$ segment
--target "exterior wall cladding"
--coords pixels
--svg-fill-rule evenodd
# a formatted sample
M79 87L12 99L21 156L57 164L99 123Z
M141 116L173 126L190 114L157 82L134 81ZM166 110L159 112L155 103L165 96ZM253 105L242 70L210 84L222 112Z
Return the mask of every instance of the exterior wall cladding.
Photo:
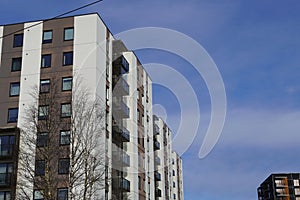
M183 199L182 160L171 148L171 131L163 121L152 114L152 81L133 52L128 50L122 42L115 39L97 13L84 15L49 20L0 26L0 160L0 199L15 199L18 193L20 162L19 153L26 149L26 145L22 139L22 129L26 126L27 106L33 104L37 109L41 104L41 93L54 85L61 89L57 91L55 103L59 106L67 103L72 104L74 87L80 87L74 82L80 79L80 85L88 88L92 99L100 99L100 105L105 114L104 127L101 141L105 141L105 148L99 148L99 154L104 154L106 159L105 176L105 187L98 192L98 199L158 199ZM56 164L60 158L67 158L70 154L69 145L59 145L60 132L53 136L58 144L52 143L61 153L51 161ZM59 167L56 167L54 177L61 180L58 184L57 188L68 188L68 175L58 174ZM61 122L60 129L65 129L70 123L70 118L60 118ZM38 89L37 96L32 95L33 87ZM32 184L32 195L31 199L35 199L33 183ZM73 84L72 89L68 89L70 80ZM62 198L58 196L57 199L68 199L68 197ZM60 112L56 115L62 116ZM44 199L40 197L36 199Z
M290 173L288 174L272 174L262 183L261 184L257 190L258 194L258 199L261 200L300 200L300 174L298 173Z

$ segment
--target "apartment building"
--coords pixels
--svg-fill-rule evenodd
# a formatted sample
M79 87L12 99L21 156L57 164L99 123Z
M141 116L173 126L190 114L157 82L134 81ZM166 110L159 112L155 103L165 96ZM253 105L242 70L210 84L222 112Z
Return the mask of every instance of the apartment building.
M61 200L70 199L70 175L72 151L72 134L79 124L74 125L74 119L78 111L75 106L81 100L88 97L88 102L97 102L97 110L103 111L104 119L97 122L103 129L96 139L101 145L93 150L94 154L103 155L104 161L102 187L93 192L94 199L157 199L158 186L168 194L166 199L183 199L182 178L182 160L171 150L171 131L163 124L162 130L167 131L163 138L168 137L168 141L161 141L169 145L159 157L166 163L174 164L174 168L162 169L168 171L164 175L166 182L159 181L157 167L158 137L154 132L155 124L152 111L152 84L151 79L144 69L134 52L128 50L122 41L116 40L98 14L89 14L55 19L30 22L0 26L0 140L0 199L16 199L22 192L18 185L24 184L24 177L19 174L25 164L20 155L29 149L23 130L28 129L28 107L36 108L36 137L36 142L30 147L36 152L26 166L34 170L33 182L25 180L30 199L46 199L44 190L38 189L36 185L47 174L55 179L55 190L46 192L55 194L55 199ZM46 147L56 150L50 164L42 156L42 152ZM56 125L50 131L48 121L51 112ZM75 91L83 89L87 96L81 97L75 96Z
M162 199L170 200L177 199L182 200L184 199L183 194L183 188L182 165L182 161L178 154L172 150L172 133L170 129L164 121L160 118L154 115L153 118L154 139L155 163L155 195L157 200Z
M261 183L257 190L259 200L300 200L300 183L299 185L300 178L300 174L298 173L292 173L284 174L286 173L281 173L279 174L271 174L265 181Z

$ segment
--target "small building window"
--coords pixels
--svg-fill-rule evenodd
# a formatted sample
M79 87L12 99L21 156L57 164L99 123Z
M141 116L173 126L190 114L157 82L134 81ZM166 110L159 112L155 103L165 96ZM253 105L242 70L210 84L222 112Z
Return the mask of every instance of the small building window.
M13 96L19 96L20 88L20 83L18 82L16 83L11 83L10 86L10 94L11 98Z
M45 166L46 168L45 160L37 160L35 164L35 175L38 176L44 176L45 174Z
M42 120L45 119L46 119L47 115L48 117L49 111L49 106L47 105L43 105L45 106L39 106L38 119Z
M53 34L52 30L46 30L48 31L44 31L43 34L43 44L52 43L52 32Z
M37 136L37 147L46 147L47 145L48 137L48 133L46 132L42 132L44 133L39 133Z
M72 65L73 63L73 52L64 52L63 55L63 66Z
M61 131L60 134L60 145L69 145L70 143L70 131L69 130L67 131Z
M18 108L11 108L9 109L8 110L8 123L10 123L17 122L18 118Z
M175 182L173 182L173 188L177 187L176 186Z
M11 199L11 195L10 191L0 191L0 199L3 200L10 200Z
M16 71L21 71L22 59L23 58L19 57L17 58L13 58L12 61L11 71L13 72Z
M47 55L42 55L41 62L41 67L44 68L51 67L51 54L45 54Z
M58 173L61 174L69 174L70 160L69 158L62 158L64 159L59 159L58 164Z
M48 79L44 80L41 80L40 83L40 93L48 93L50 90L50 80Z
M23 45L23 34L18 34L14 35L13 47L22 47Z
M62 104L61 107L61 117L71 117L71 104L67 103L69 104Z
M72 77L66 77L62 78L62 91L68 91L72 90Z
M64 41L67 41L75 39L74 38L74 28L73 27L71 28L65 28L64 31Z
M1 157L12 156L14 152L15 140L15 136L11 135L2 135L4 136L0 136L0 155Z
M57 192L57 200L68 200L68 188L59 188Z
M41 190L35 190L34 193L34 200L44 200L43 191Z

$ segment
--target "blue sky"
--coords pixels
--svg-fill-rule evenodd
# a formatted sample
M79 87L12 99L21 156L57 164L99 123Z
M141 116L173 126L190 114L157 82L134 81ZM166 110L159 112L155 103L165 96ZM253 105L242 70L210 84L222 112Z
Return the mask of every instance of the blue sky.
M222 0L213 0L209 1L195 0L180 1L176 0L155 0L151 1L139 0L105 0L101 3L82 11L78 13L98 12L114 34L134 28L151 26L169 28L183 33L191 37L202 45L214 60L223 78L227 95L227 116L225 125L219 141L211 153L203 159L198 159L198 153L210 118L210 101L208 91L203 80L187 61L175 55L157 50L140 50L136 52L143 63L161 63L172 67L178 71L190 81L197 96L201 113L201 121L197 136L188 150L183 154L185 199L190 200L245 200L256 199L256 188L271 172L299 172L300 161L298 157L300 138L300 127L299 123L300 115L300 54L300 2L296 0ZM29 0L25 1L3 0L0 3L0 24L5 24L49 18L89 2L85 0L72 1L68 0L63 1ZM181 112L175 95L168 89L154 84L154 103L160 105L165 111L166 120L175 133L178 128ZM194 108L191 106L189 119L193 120ZM180 87L180 83L173 82L175 87ZM190 101L188 96L185 101ZM166 74L166 78L172 78Z

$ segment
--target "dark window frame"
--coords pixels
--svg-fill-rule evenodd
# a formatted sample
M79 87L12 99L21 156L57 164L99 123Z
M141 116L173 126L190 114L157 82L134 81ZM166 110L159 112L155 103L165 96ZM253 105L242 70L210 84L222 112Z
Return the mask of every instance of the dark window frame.
M64 200L68 200L68 188L66 187L64 188L58 188L57 191L57 200ZM61 191L66 191L66 196L62 199L59 197L59 192Z
M47 147L48 145L48 141L49 133L47 132L40 132L42 133L38 133L37 136L36 146L39 147Z
M44 44L48 44L52 43L53 39L53 30L44 30L43 32L42 43ZM51 32L51 39L47 39L43 38L46 36L44 34L48 32Z
M19 110L17 106L16 108L9 108L8 110L7 123L16 123L18 120L18 114ZM17 110L17 115L16 120L10 120L10 111L12 111L13 110Z
M51 80L49 79L41 79L40 82L40 93L49 93L50 92L51 84ZM44 81L49 81L49 84L43 84L42 86L42 82ZM46 88L46 85L48 87L47 90L42 90L42 88Z
M52 54L43 54L41 58L41 68L47 68L51 67L52 59ZM46 61L47 61L49 62L44 62L43 64L43 59L44 57ZM51 60L48 60L49 58ZM48 59L46 59L47 57Z
M38 108L38 119L41 120L45 120L49 114L49 105L40 105ZM47 109L47 114L43 116L40 116L40 110L42 107L46 107Z
M11 71L12 72L21 71L22 67L22 57L14 57L16 58L12 58ZM14 62L17 62L15 61L19 61L20 65L16 70L14 67Z
M45 176L46 166L46 161L44 160L36 160L35 163L35 169L34 173L35 171L35 176ZM40 164L42 165L39 165Z
M68 143L62 143L62 133L65 132L70 132L70 130L61 130L60 133L59 142L60 146L66 146L70 145L70 138L71 134L70 136L71 133L69 133L68 138L69 136L69 140Z
M73 83L73 77L71 76L67 77L62 77L62 85L61 89L63 92L68 91L72 91ZM69 89L64 89L64 79L71 79L71 88Z
M70 162L70 158L60 158L58 161L58 174L64 175L62 174L69 174ZM66 166L63 165L67 164L68 161L68 165ZM66 163L61 163L64 162Z
M73 51L68 51L70 52L63 52L63 60L62 62L63 66L68 66L73 65L73 57L74 59ZM68 57L71 56L70 58Z
M11 84L10 82L10 86L9 95L11 97L16 97L20 95L20 82L12 82ZM12 85L16 84L14 85L18 84L19 90L18 89L18 94L12 94Z
M65 28L64 29L64 37L63 35L64 41L73 41L74 39L74 27L67 27ZM66 39L66 30L73 30L73 32L72 39Z
M43 196L43 192L40 191L44 191L42 190L34 190L33 193L33 200L44 200L44 196L43 198L36 199L35 196L36 191L37 192L40 192L42 196Z
M24 38L24 34L22 33L18 33L20 34L15 34L13 37L13 45L14 49L16 47L22 47L23 46ZM21 36L21 38L17 38L20 37Z
M72 115L72 104L70 103L62 103L61 106L61 118L70 118ZM68 115L63 115L63 106L67 106L65 105L70 105L70 114Z

